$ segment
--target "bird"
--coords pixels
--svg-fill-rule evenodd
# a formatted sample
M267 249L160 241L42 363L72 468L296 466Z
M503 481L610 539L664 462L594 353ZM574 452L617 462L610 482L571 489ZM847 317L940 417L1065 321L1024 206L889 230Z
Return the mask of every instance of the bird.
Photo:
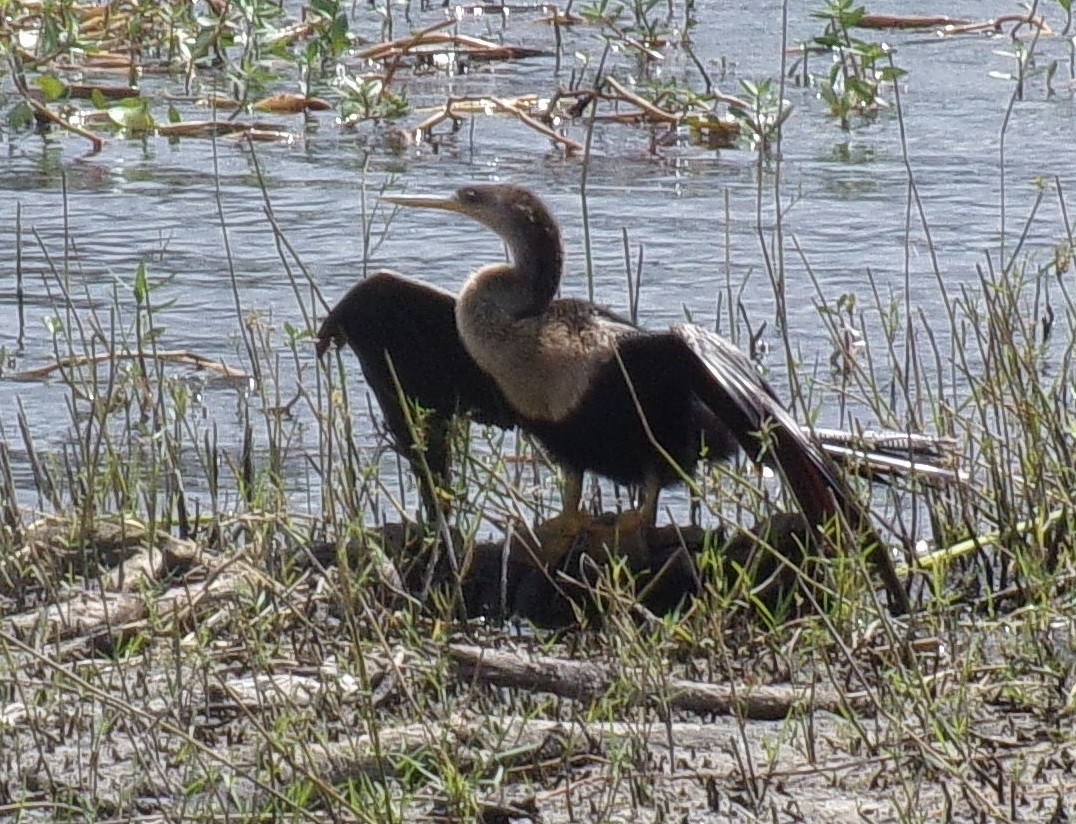
M558 224L545 202L524 186L500 183L465 185L449 196L388 194L381 199L394 205L448 211L468 217L496 233L506 245L509 261L484 265L470 274L458 296L391 271L381 271L356 284L328 314L317 335L317 355L346 342L356 352L396 443L415 465L429 468L433 483L422 485L426 506L436 506L436 485L449 477L451 418L459 413L501 428L515 426L534 437L563 472L562 512L550 522L553 534L570 536L589 525L580 503L586 471L641 489L638 507L618 516L615 534L623 536L655 524L660 490L689 476L701 458L722 460L743 449L752 460L774 466L808 522L816 528L838 524L849 541L855 536L880 574L894 612L907 612L911 606L889 553L866 511L817 441L800 427L747 356L721 336L688 322L660 331L648 330L592 302L559 295L564 267L564 249ZM428 410L426 438L416 440L409 400Z

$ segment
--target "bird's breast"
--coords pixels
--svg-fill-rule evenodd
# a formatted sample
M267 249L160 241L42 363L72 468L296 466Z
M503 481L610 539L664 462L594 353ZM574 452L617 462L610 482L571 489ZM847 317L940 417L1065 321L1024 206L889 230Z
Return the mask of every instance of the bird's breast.
M554 423L565 420L579 407L592 385L597 372L614 358L616 336L605 333L599 326L582 322L577 318L563 318L552 312L533 317L511 318L474 300L468 305L462 301L456 315L463 345L482 369L494 379L516 412L523 417L538 422Z

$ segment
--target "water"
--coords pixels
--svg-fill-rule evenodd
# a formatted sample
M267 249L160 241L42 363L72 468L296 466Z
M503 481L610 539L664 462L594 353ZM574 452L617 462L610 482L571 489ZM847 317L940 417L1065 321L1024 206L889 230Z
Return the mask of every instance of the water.
M248 152L232 140L110 140L102 153L85 157L86 143L72 135L5 132L0 189L0 242L5 262L0 279L0 339L6 376L49 363L55 353L44 318L58 313L56 272L68 271L77 309L107 313L115 295L133 318L132 280L140 261L164 284L155 295L162 345L242 365L242 348L225 251L226 232L244 315L252 312L275 329L304 323L265 215L259 171L277 222L330 304L364 271L362 191L369 211L380 187L444 193L467 181L504 180L523 183L542 193L561 219L570 258L563 292L585 296L581 187L585 164L506 117L476 117L438 144L390 148L385 126L342 130L327 111L305 132L300 117L271 117L297 132L295 142L256 145L257 170ZM1008 37L976 35L942 40L926 33L861 31L857 36L893 45L896 63L909 72L899 83L907 149L943 280L948 288L976 281L976 269L1005 242L1010 254L1036 195L1036 179L1057 180L1070 199L1076 188L1076 126L1071 41L1055 35L1037 41L1036 67L1058 61L1050 97L1041 74L1028 82L1024 99L1014 103L1004 140L1005 221L1002 225L1000 135L1014 84L990 75L1014 70ZM600 122L595 127L586 185L597 300L623 312L627 309L622 231L627 230L632 257L645 248L640 321L656 328L681 319L686 307L697 321L712 326L731 283L755 329L765 323L774 381L783 385L783 350L756 217L758 185L752 154L742 150L709 151L682 141L652 152L652 129ZM784 231L788 337L806 363L827 363L832 347L818 318L808 264L829 301L848 291L868 305L866 334L877 337L866 273L905 307L943 324L938 283L918 215L908 207L908 176L895 112L847 133L837 128L812 90L788 85L784 93L796 109L784 129L779 184ZM431 212L401 212L391 225L372 224L385 238L364 262L368 268L390 267L455 290L473 265L500 257L500 242L474 227ZM780 3L704 3L697 4L696 54L723 91L740 95L739 81L780 77ZM414 107L441 105L445 95L551 93L589 62L591 75L603 46L595 27L565 29L559 74L553 56L475 67L469 75L398 77ZM58 382L0 382L0 425L14 455L17 482L28 506L37 503L15 421L17 401L24 406L38 452L55 454L71 441L67 390ZM235 454L243 432L236 387L197 381L203 427L215 430L221 450ZM529 13L465 17L460 31L554 51L554 32ZM300 408L287 463L294 504L317 511L318 492L308 459L319 448L311 416ZM1068 240L1056 194L1047 194L1021 251L1041 263ZM966 1L951 5L950 15L978 19L1019 11L1015 5ZM788 44L820 31L810 4L792 4ZM21 244L27 326L20 341L14 275L16 240ZM673 51L652 76L698 78L689 60ZM763 180L762 234L772 243L774 178ZM608 57L623 82L643 70L635 56L620 51ZM295 392L295 366L284 358L278 392L285 403ZM376 18L362 3L352 29L376 38ZM157 77L145 80L150 94L181 91L180 81ZM441 20L444 10L411 10L414 27ZM306 382L314 369L312 346L304 343L299 365ZM354 405L365 444L374 438L362 403ZM205 492L205 483L192 459L188 490ZM1064 26L1056 4L1040 8L1056 31ZM205 117L205 111L180 103L184 118ZM427 115L416 110L400 124L410 129ZM895 2L871 12L913 13ZM586 123L579 122L567 134L583 142ZM354 359L352 390L363 391ZM21 207L22 234L16 235L16 208ZM727 305L719 322L728 331Z

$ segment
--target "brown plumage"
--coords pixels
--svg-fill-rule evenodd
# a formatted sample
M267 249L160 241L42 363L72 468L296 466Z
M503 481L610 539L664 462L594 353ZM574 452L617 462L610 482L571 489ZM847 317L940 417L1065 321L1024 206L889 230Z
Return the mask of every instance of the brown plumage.
M564 517L577 526L583 473L588 470L643 490L638 520L644 526L653 523L660 489L690 473L703 453L709 459L725 457L741 446L751 458L776 467L808 521L819 526L843 519L868 545L895 608L906 610L909 602L887 551L866 514L816 442L798 426L745 356L717 335L690 324L659 332L647 331L586 301L556 298L564 261L557 223L539 198L519 186L479 185L462 188L450 197L396 196L384 198L398 204L459 212L495 230L508 247L510 262L484 266L471 275L454 304L449 294L384 271L355 286L330 314L319 333L319 354L333 341L347 341L357 353L400 446L412 444L401 418L397 388L434 411L435 426L459 410L499 427L514 424L535 436L565 472ZM435 472L446 478L449 458L439 437L427 457Z

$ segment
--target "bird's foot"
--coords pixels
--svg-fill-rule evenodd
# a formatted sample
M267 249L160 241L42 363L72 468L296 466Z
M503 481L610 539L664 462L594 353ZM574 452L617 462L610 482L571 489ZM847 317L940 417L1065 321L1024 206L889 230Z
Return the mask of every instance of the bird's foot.
M614 517L595 518L579 510L562 513L536 526L530 539L523 539L523 548L532 564L549 569L554 568L569 553L578 548L599 563L604 563L611 558L625 557L632 571L642 571L650 567L649 534L651 530L650 519L640 510L628 510Z
M592 518L581 510L562 511L562 513L536 526L533 532L533 539L525 541L527 552L534 565L546 568L553 568L570 552L576 547L578 541L587 539L592 523Z
M634 573L650 568L650 548L649 539L652 526L650 517L642 510L632 509L619 513L610 523L594 519L588 529L588 553L597 560L602 560L612 557L623 557L627 559L630 568Z

